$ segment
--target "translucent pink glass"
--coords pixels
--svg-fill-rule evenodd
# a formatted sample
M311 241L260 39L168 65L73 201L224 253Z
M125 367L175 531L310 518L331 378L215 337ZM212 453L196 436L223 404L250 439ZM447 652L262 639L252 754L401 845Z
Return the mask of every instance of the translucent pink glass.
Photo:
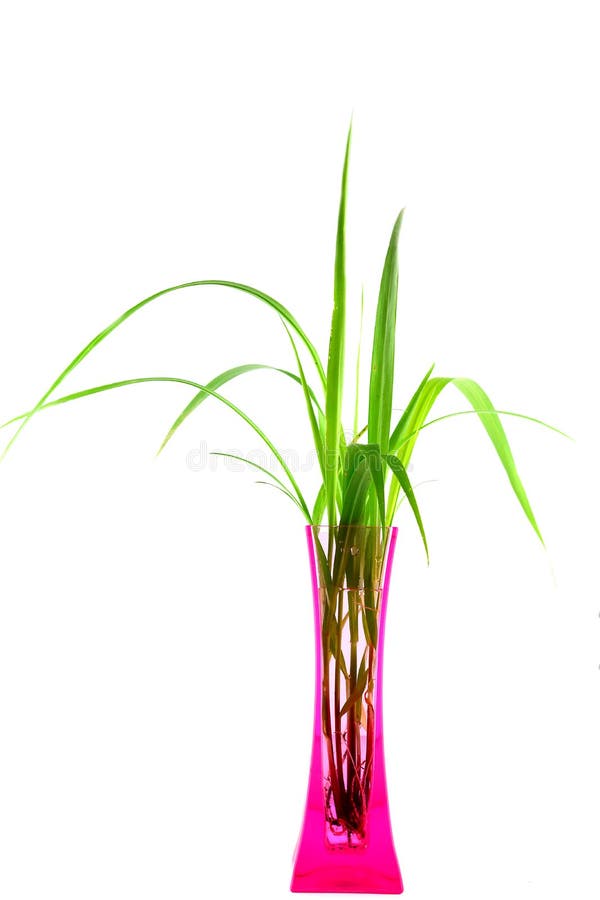
M337 528L306 526L312 577L316 650L314 728L309 781L303 825L295 854L291 891L298 892L379 893L398 894L404 890L391 832L384 758L382 706L382 670L386 606L397 529L360 526Z

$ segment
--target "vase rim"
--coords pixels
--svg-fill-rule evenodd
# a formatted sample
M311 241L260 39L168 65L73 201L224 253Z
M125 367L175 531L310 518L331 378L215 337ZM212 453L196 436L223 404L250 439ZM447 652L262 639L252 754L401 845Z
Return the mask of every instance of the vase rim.
M305 526L305 530L311 533L316 530L323 531L346 529L359 529L365 531L384 531L393 534L397 534L398 530L398 526L391 526L369 525L358 524L336 525L332 526L328 525L317 525L307 524Z

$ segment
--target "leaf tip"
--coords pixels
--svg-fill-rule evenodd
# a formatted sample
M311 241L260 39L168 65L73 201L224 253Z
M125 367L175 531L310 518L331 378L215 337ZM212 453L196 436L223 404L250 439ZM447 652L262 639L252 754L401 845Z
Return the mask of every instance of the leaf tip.
M155 458L158 458L161 454L170 438L170 434L164 438L164 439L160 445L157 451L156 450Z

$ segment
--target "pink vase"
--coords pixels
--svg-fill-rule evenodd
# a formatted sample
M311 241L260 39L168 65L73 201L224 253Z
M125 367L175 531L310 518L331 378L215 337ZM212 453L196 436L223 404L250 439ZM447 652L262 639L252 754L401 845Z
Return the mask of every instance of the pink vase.
M402 893L403 886L391 831L384 760L382 706L382 671L386 604L397 529L350 525L342 527L307 527L313 590L316 651L314 729L308 792L303 824L295 855L291 890L295 892Z

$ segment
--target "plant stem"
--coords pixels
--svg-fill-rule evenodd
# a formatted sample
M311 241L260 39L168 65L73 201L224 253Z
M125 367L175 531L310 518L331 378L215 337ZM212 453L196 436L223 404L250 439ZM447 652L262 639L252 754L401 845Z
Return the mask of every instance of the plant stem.
M323 676L323 702L322 706L323 724L323 731L325 736L330 776L330 785L333 793L335 806L338 813L341 806L341 796L339 790L339 785L335 775L336 769L332 737L331 723L330 692L329 654L323 653L323 660L324 667Z
M370 646L369 651L368 673L367 680L368 689L365 693L365 702L367 706L367 732L365 766L364 779L365 801L367 806L370 798L372 774L374 743L375 716L373 702L373 682L374 648Z
M360 745L360 733L357 741L355 712L357 703L353 703L349 709L347 715L347 777L348 793L352 804L354 793L354 786L360 770L356 764L356 755L357 743ZM355 690L357 681L357 651L358 635L354 633L353 621L356 617L356 612L350 611L350 658L349 683L347 695L351 697ZM356 602L349 593L349 603L351 607Z
M337 762L337 772L340 795L344 799L345 791L343 768L342 733L341 728L341 671L340 660L342 641L342 621L344 616L343 603L344 591L341 587L338 593L337 634L337 649L335 663L334 711L335 727L335 742ZM344 804L342 798L342 807L337 810L339 817L345 814Z

